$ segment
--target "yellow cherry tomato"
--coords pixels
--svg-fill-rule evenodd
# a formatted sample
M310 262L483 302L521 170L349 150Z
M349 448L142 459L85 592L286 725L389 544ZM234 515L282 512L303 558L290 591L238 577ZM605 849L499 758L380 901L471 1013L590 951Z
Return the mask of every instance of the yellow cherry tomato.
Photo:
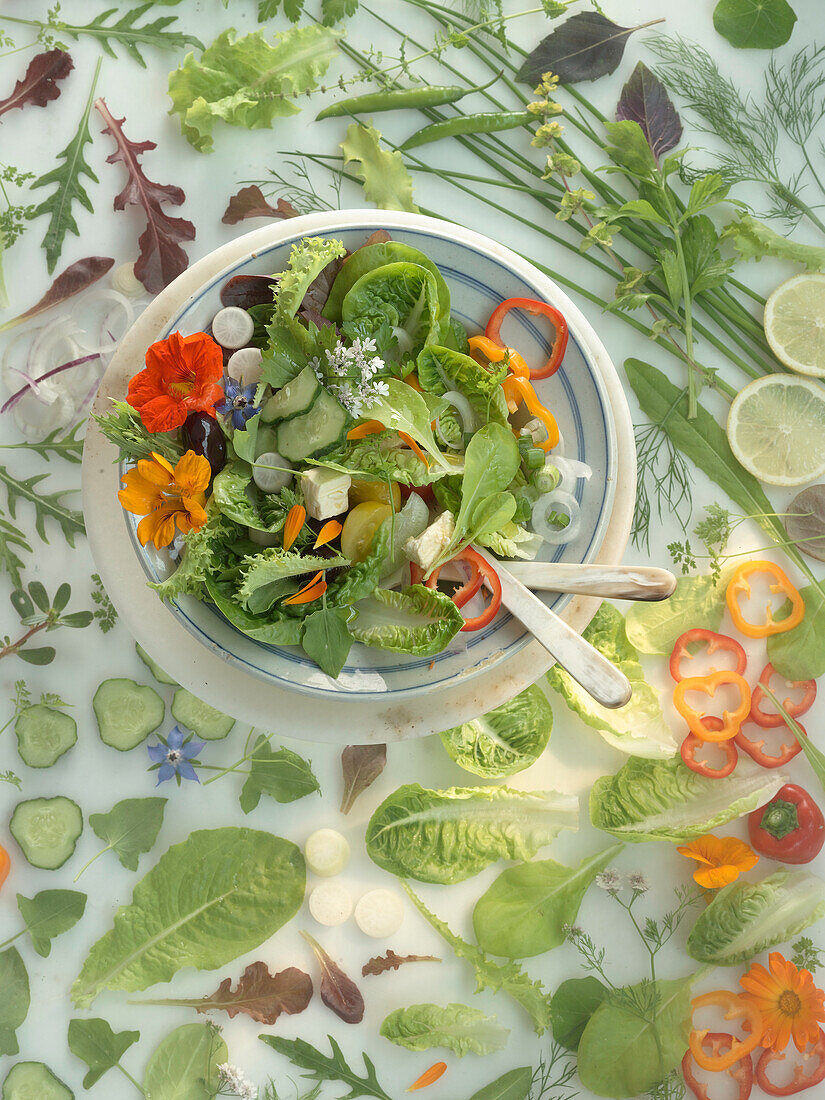
M368 556L374 536L383 521L393 513L389 503L372 500L368 500L356 505L349 513L343 525L340 542L342 554L354 562L364 561Z
M397 482L388 483L380 480L370 480L354 479L349 490L349 503L351 507L366 501L377 501L393 505L393 510L399 512L401 505L401 495L400 488Z

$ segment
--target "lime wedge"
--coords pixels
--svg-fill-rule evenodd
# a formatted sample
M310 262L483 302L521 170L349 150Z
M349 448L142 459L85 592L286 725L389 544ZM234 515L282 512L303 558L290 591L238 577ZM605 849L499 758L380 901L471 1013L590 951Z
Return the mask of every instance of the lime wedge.
M793 486L809 482L825 473L825 387L816 382L790 375L776 374L757 379L746 386L732 402L727 423L727 437L734 454L743 467L763 482L774 485Z
M784 365L797 372L817 377L825 377L825 273L804 273L789 279L776 288L765 303L764 326L766 338L775 355Z

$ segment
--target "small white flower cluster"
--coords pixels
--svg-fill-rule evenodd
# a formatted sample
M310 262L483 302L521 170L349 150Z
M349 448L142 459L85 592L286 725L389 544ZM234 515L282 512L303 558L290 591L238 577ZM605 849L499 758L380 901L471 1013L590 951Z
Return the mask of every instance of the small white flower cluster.
M619 872L613 869L607 869L597 874L595 880L596 886L612 894L617 893L623 886L625 879ZM649 888L649 883L643 872L635 871L626 874L626 885L635 893L645 893Z
M361 339L356 336L350 348L339 341L333 349L325 352L329 371L326 376L317 357L309 362L319 380L327 387L352 416L358 418L380 396L387 396L389 392L387 382L375 379L375 375L385 368L385 362L375 354L376 344L372 338ZM327 380L330 374L340 382Z
M259 1094L257 1086L253 1084L239 1068L227 1063L218 1066L222 1086L230 1090L231 1094L237 1095L242 1100L257 1100Z

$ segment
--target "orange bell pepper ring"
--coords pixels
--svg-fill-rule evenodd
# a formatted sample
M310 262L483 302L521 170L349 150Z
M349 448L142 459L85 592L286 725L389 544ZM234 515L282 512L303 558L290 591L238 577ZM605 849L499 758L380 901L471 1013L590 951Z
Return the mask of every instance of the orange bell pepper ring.
M471 337L468 340L471 355L476 358L472 353L479 350L491 363L499 363L507 357L508 361L508 366L512 374L529 380L530 368L519 352L512 348L499 345L489 337L480 335Z
M10 857L7 851L0 845L0 888L2 886L8 876L11 865Z
M722 742L730 740L736 736L742 724L750 713L751 693L749 685L740 674L732 670L720 670L701 677L688 677L678 682L674 690L673 697L674 706L687 723L691 731L702 740L710 742ZM704 722L705 714L697 711L688 705L685 698L687 692L694 691L701 692L713 698L719 687L726 684L734 685L739 691L741 697L738 705L734 711L724 710L721 719L722 724L720 730L713 730Z
M726 603L734 624L741 633L752 638L761 638L791 630L801 622L805 614L805 606L802 596L779 566L768 560L753 560L742 564L736 569L726 590ZM752 592L748 577L755 573L765 573L772 577L774 581L769 587L772 593L783 594L791 601L791 613L779 622L772 617L772 603L768 601L766 609L766 621L762 624L750 622L745 618L738 601L739 594L744 593L748 598Z
M517 407L520 401L524 402L530 412L543 423L547 431L547 439L536 445L547 453L558 444L560 435L557 423L552 414L541 403L532 385L526 379L513 375L509 375L502 384L502 388L509 407Z
M744 1041L733 1037L729 1051L722 1054L709 1054L703 1049L702 1041L710 1030L692 1029L689 1036L689 1048L697 1065L711 1072L723 1071L751 1053L759 1045L764 1029L763 1019L759 1008L742 997L728 990L717 990L694 998L691 1003L694 1012L702 1007L715 1006L724 1008L724 1020L742 1019L749 1027L749 1033Z

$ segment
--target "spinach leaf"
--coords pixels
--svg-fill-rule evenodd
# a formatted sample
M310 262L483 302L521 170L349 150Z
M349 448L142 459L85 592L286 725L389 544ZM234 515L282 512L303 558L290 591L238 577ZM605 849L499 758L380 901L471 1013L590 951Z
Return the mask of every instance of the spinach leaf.
M561 983L553 996L552 1005L552 1028L554 1040L569 1050L576 1051L587 1023L609 994L609 988L592 974L585 977L568 979Z
M17 895L18 908L29 932L34 950L42 957L47 957L51 949L51 939L71 929L80 920L84 913L87 899L85 894L69 890L46 890L40 892L30 899L20 894Z
M108 851L114 851L122 865L133 872L137 869L140 855L149 852L153 846L162 825L167 799L159 797L148 797L137 799L126 799L116 803L107 814L90 814L89 824L97 836L106 843L106 847L102 849L78 872L75 881L92 862Z
M574 869L551 860L531 861L504 870L476 903L473 913L473 926L478 944L486 953L509 958L524 958L541 954L563 943L566 938L566 928L574 923L585 893L596 877L623 849L623 844L615 845L586 858Z
M786 0L720 0L713 12L714 28L736 48L774 49L786 43L791 35L797 16Z
M212 970L257 947L296 914L303 900L305 888L305 864L301 852L293 843L265 832L245 828L229 827L194 831L185 841L170 848L134 889L132 902L117 911L112 929L93 946L71 991L74 1004L88 1008L104 989L135 991L169 979L184 966Z
M531 1067L520 1067L506 1073L474 1093L470 1100L527 1100L532 1086L533 1076L533 1071Z
M825 670L825 596L819 586L811 585L799 589L805 606L805 614L801 622L791 630L769 636L767 643L767 655L778 674L792 680L817 679Z
M305 651L326 674L336 679L342 670L354 640L347 627L347 622L350 612L345 608L323 608L314 612L306 618L302 639L302 645Z
M637 122L642 129L656 161L678 144L682 135L681 121L665 87L659 78L640 60L622 90L616 112L616 121L629 120Z
M240 806L244 813L248 813L258 806L262 794L267 794L279 803L290 803L321 789L308 761L284 746L273 752L267 737L260 735L250 760L250 772L241 791Z
M3 992L0 1002L0 1055L17 1055L19 1048L15 1032L24 1022L28 1013L30 1002L30 994L28 976L24 963L16 948L12 947L0 953L0 988Z
M228 1049L216 1025L194 1023L178 1027L164 1038L154 1052L147 1066L143 1082L144 1094L152 1100L213 1100L221 1086L218 1066L228 1061Z
M679 1065L687 1048L691 1014L691 985L695 977L691 975L682 979L640 983L610 994L596 1010L586 1025L578 1047L578 1072L584 1086L601 1096L619 1098L635 1097L652 1089Z
M456 1002L445 1006L428 1003L396 1009L385 1018L380 1027L380 1035L397 1045L413 1051L421 1051L437 1048L446 1048L461 1058L470 1053L483 1055L504 1049L510 1031L499 1025L496 1019L477 1009Z
M696 626L718 631L725 611L725 582L709 575L679 577L672 596L658 603L632 604L625 617L627 636L630 643L643 653L670 655L678 636Z
M117 1066L126 1050L139 1040L141 1034L137 1031L125 1031L115 1034L106 1020L99 1018L91 1019L71 1019L68 1029L68 1045L71 1052L88 1066L88 1071L83 1080L83 1089L89 1089L109 1070Z

